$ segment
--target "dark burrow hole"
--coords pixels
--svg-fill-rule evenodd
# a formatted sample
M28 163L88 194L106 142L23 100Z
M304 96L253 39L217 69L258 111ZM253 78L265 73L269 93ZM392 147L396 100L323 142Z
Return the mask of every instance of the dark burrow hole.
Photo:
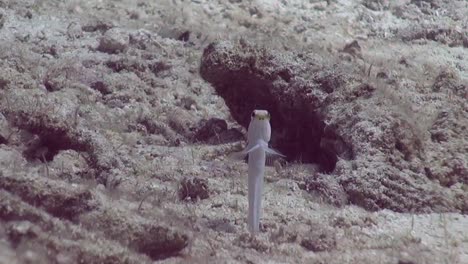
M271 115L272 138L270 142L271 147L278 150L285 155L288 162L309 163L319 164L321 172L329 173L334 170L339 156L346 159L351 159L351 148L344 143L339 136L335 134L333 129L327 127L321 119L319 114L311 111L304 105L300 105L296 102L290 102L290 106L285 110L284 101L280 110L278 103L273 101L274 96L268 93L271 89L265 86L270 85L270 81L265 81L253 78L248 79L249 74L240 73L235 75L221 84L217 83L215 86L220 94L224 99L230 109L233 116L240 124L247 128L250 121L251 111L255 109L264 109L269 111ZM230 88L222 87L224 85Z
M13 128L18 130L19 139L23 145L22 155L29 161L37 161L48 162L52 161L57 154L62 150L74 150L78 152L88 152L92 146L86 138L80 133L75 132L69 123L65 122L61 122L52 118L48 115L42 113L22 111L16 112L9 112L5 115Z
M0 136L0 145L5 144L5 146L8 142L8 140L4 137L1 135Z
M212 84L216 91L224 100L235 120L247 129L252 111L256 109L268 110L271 115L272 134L270 143L272 147L287 155L286 160L292 162L317 164L321 172L328 173L334 171L339 157L348 160L353 158L352 146L345 142L338 133L338 128L327 126L318 105L314 106L313 102L306 98L301 98L301 90L316 89L329 93L340 85L340 79L325 76L319 80L315 80L315 85L302 84L298 82L292 82L294 74L286 70L273 71L275 63L270 62L271 58L254 53L250 56L238 55L233 55L231 59L234 66L230 65L226 66L220 63L232 54L225 55L221 49L217 50L216 45L210 45L204 50L200 73L201 77ZM290 90L298 88L297 94L293 91L283 93L282 89Z
M337 149L333 146L337 145L334 135L327 133L324 123L314 114L300 113L300 111L293 111L278 113L274 110L271 110L272 118L271 122L272 130L272 135L271 146L277 149L286 156L286 160L289 162L318 164L321 172L328 173L332 172L335 168L338 157Z
M39 142L35 142L30 144L27 149L23 151L23 156L29 161L39 160L42 162L48 162L52 161L55 156L56 155L57 155L60 150L51 144L46 143L39 140Z
M63 150L70 150L83 151L85 147L71 142L68 138L55 135L43 135L42 137L36 136L36 138L27 143L27 148L23 152L23 156L29 161L33 161L38 160L42 162L51 162L58 153Z

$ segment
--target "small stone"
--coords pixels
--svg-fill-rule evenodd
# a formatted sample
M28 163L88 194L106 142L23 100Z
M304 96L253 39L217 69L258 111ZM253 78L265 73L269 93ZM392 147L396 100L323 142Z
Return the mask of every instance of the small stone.
M0 113L0 145L3 144L7 144L8 140L7 139L9 132L9 127L8 122L3 114Z
M67 28L67 34L68 38L72 40L83 37L83 32L82 28L80 24L76 22L71 22Z
M227 130L227 123L225 120L217 118L212 118L208 120L202 120L200 127L196 133L195 136L195 140L197 141L201 141L203 142L208 140L212 137L219 136L219 134Z
M113 28L113 29L108 30L100 40L100 42L98 48L99 51L112 54L124 52L128 47L129 45L129 35L121 30L117 28Z
M307 29L305 25L304 24L300 24L295 26L294 27L295 32L299 34L305 32Z
M11 242L16 245L22 241L24 239L31 239L37 237L37 231L31 223L32 222L26 221L21 221L19 222L15 222L8 226L7 231L8 236Z
M130 44L135 46L140 49L146 49L149 44L151 43L151 39L152 37L151 32L148 31L143 29L138 30L138 31L130 33L129 40L129 42Z
M332 231L322 230L314 230L309 233L305 238L303 238L300 244L305 248L311 251L318 252L324 251L328 251L332 250L336 248L336 240L335 236Z
M361 50L361 46L359 44L357 40L355 40L350 43L346 44L343 49L342 52L347 53L353 56L354 57L362 58Z
M134 242L134 244L137 250L138 251L147 255L153 260L158 260L166 258L172 256L176 255L188 245L188 241L189 239L187 235L171 229L165 227L159 226L151 226L146 228L145 228L143 233L137 233Z
M189 199L193 201L197 199L207 199L209 196L209 191L208 184L207 180L203 179L195 178L185 178L181 181L181 185L179 189L179 198L182 200L187 200Z

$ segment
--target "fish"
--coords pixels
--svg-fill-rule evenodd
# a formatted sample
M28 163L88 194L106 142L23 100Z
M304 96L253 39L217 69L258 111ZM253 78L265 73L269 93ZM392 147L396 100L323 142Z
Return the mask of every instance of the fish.
M275 155L285 157L284 155L268 146L271 136L270 113L266 110L254 110L251 115L251 120L248 127L247 138L248 143L245 149L239 152L232 153L230 156L231 159L240 160L244 159L247 154L248 156L248 208L247 223L248 229L251 234L257 234L260 230L260 220L262 212L261 206L265 169L265 164L267 155Z

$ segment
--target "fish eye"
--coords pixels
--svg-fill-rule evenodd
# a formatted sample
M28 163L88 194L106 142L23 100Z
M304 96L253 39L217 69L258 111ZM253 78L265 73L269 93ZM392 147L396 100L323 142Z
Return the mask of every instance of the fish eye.
M253 111L251 115L252 118L255 117L256 113L255 115L255 111Z

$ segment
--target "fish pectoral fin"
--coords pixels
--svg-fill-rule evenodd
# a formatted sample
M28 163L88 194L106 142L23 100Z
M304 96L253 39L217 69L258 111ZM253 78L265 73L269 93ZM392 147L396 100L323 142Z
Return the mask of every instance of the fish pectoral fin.
M252 146L249 146L244 150L246 154L247 154L261 147L261 144L256 144Z
M282 157L286 157L286 156L275 150L271 148L267 147L264 148L266 153L269 155L274 155Z
M232 160L242 160L251 152L259 148L263 149L267 155L271 156L271 155L275 156L286 157L286 156L279 152L271 148L269 148L266 142L260 142L252 146L248 146L243 150L239 152L234 152L228 155L228 158Z
M234 152L228 155L228 158L232 160L242 160L251 152L257 149L262 146L259 144L255 144L257 145L249 146L248 146L243 150L239 152Z

